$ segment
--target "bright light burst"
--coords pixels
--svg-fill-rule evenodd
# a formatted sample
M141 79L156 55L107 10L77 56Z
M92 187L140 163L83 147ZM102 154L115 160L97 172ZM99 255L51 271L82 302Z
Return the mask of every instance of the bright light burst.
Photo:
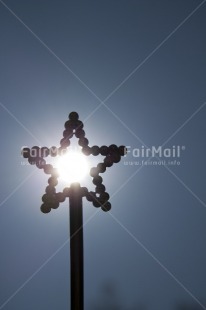
M58 170L60 179L61 179L69 184L75 182L80 182L88 173L89 175L89 166L85 156L79 152L74 151L70 151L64 155L60 156L57 162L56 167Z

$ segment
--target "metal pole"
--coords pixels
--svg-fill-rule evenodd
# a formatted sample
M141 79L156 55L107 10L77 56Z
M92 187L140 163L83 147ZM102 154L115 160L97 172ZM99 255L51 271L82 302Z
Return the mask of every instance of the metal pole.
M70 288L71 294L71 310L84 310L84 274L83 251L83 222L82 201L81 188L73 184L71 187L71 194L69 198L70 207L69 205L70 213L70 280L71 290Z

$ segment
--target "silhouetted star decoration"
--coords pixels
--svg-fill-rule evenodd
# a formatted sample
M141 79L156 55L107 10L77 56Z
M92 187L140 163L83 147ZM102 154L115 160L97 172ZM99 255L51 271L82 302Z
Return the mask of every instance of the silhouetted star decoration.
M90 174L93 179L93 183L95 186L95 192L89 190L85 187L79 187L79 193L82 197L86 196L87 200L92 202L95 207L100 207L104 211L108 211L111 209L111 205L109 201L109 196L103 183L103 179L99 174L104 172L115 163L119 162L122 156L126 155L126 147L122 145L118 147L113 144L108 147L104 145L100 147L96 145L90 147L89 142L85 135L83 122L79 120L78 113L72 111L69 115L69 119L65 123L65 129L63 132L63 137L60 141L60 147L53 147L51 148L35 146L31 148L23 148L22 153L23 157L28 159L28 161L31 165L35 165L40 169L44 170L44 172L50 176L48 180L48 185L46 188L45 193L42 197L43 204L41 206L41 211L44 213L49 213L53 209L57 209L60 203L65 201L66 197L70 197L71 189L70 187L64 188L62 192L57 192L55 187L58 183L58 171L51 164L47 164L44 158L49 155L53 157L59 155L70 146L70 140L74 135L78 139L78 143L82 148L83 154L87 156L91 155L96 156L100 154L105 157L103 162L98 163L97 166L90 169Z

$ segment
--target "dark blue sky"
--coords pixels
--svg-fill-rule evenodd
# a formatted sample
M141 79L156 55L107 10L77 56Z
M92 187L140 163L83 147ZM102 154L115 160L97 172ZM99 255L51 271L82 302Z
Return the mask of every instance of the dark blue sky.
M164 148L180 146L186 149L181 151L180 164L171 166L158 165L140 166L141 161L148 158L134 158L131 152L118 164L109 169L104 176L104 183L111 197L112 209L110 213L100 212L88 202L84 201L85 271L85 310L92 310L92 305L101 301L103 287L109 283L115 287L122 310L139 309L137 305L143 302L149 310L177 309L178 304L194 305L195 309L206 309L206 249L206 197L205 193L206 175L205 163L206 97L206 1L193 0L171 1L132 0L128 1L54 1L8 0L4 2L0 1L0 119L1 139L0 250L0 309L11 310L22 309L40 310L69 309L69 245L68 236L69 226L68 203L63 203L59 209L45 215L40 212L41 198L47 183L47 176L33 166L24 165L20 152L22 146L45 145L58 145L68 113L74 110L78 112L81 120L85 122L85 130L91 145L114 144L131 146L131 151L144 145L157 147L165 143Z

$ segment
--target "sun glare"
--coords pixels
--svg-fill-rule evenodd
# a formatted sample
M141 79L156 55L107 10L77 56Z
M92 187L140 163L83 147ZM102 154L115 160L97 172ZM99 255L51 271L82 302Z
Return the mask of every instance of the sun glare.
M69 184L73 183L74 182L80 182L88 173L89 175L89 166L85 156L79 152L76 152L72 151L74 152L69 152L64 155L60 156L58 160L56 166L58 170L60 178L61 179Z

